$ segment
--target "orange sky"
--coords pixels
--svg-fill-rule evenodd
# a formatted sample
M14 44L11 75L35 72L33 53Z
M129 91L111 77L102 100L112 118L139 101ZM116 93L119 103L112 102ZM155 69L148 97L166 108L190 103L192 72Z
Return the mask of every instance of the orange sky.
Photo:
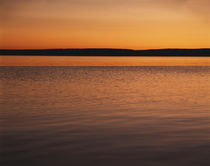
M209 8L210 4L210 0L120 0L0 0L0 49L18 49L51 48L126 48L137 49L160 48L210 48L210 12Z

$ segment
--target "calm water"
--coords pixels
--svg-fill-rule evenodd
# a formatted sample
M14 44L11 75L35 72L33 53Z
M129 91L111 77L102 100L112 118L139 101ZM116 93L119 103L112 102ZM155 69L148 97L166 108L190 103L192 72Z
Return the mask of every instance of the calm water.
M0 66L210 66L210 57L147 57L134 57L130 56L125 57L121 56L122 57L93 56L0 56Z
M33 166L59 165L84 166L88 165L95 166L125 166L132 165L154 166L163 166L210 165L210 66L171 66L101 67L57 67L0 67L0 77L1 85L0 97L1 101L0 120L0 165L5 166L9 165L22 166L28 165Z

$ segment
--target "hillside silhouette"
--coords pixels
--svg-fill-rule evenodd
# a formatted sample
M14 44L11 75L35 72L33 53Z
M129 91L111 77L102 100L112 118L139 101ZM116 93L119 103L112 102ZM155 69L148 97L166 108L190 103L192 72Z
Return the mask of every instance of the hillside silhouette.
M14 50L2 49L4 50L0 50L0 55L17 55L34 56L38 55L53 56L101 56L210 56L210 49L161 49L141 50L121 49L40 49Z

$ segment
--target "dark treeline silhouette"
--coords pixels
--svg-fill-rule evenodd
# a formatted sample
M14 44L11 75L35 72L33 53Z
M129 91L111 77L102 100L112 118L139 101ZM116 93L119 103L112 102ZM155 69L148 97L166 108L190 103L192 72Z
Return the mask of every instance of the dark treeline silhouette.
M0 50L0 55L23 55L34 56L38 55L53 56L99 56L210 56L210 49L161 49L141 50L121 49L44 49L34 50L30 49L26 50L9 50L3 49L5 50Z

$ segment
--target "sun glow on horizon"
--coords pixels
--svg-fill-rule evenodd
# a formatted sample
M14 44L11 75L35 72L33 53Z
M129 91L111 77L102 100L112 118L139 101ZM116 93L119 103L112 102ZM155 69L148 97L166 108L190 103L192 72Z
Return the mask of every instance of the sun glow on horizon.
M23 0L2 0L0 3L0 21L2 25L0 28L0 49L34 49L57 48L117 48L140 49L167 48L210 48L210 14L209 9L210 1L206 0L190 0L186 1L182 0L133 0L129 1L123 0L109 0L105 1L99 0L51 0L53 1L33 0L29 1Z

